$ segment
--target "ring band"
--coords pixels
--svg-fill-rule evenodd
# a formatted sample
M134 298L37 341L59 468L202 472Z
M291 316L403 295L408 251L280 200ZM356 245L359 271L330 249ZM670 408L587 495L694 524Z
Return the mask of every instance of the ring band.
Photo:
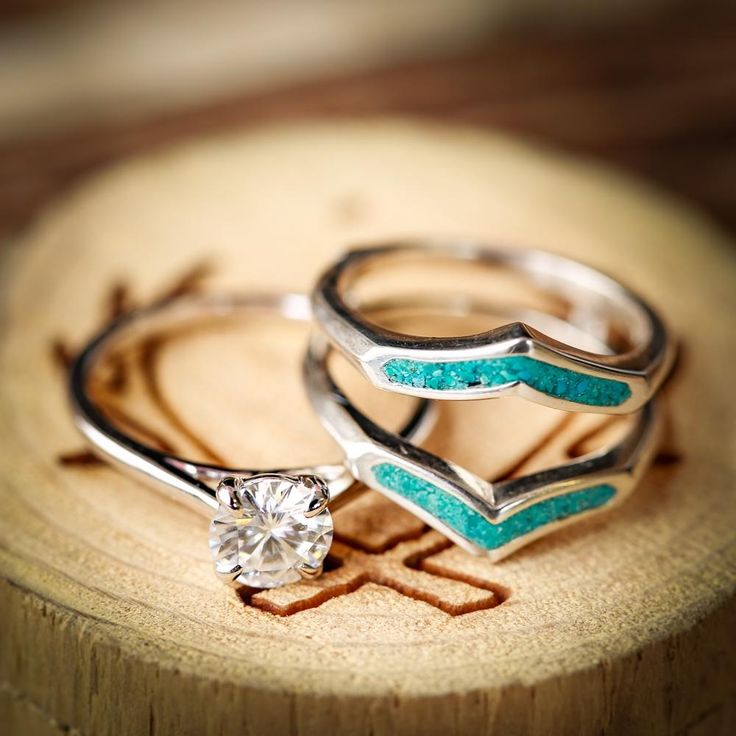
M282 295L214 296L193 296L176 298L122 316L87 344L71 367L69 390L75 422L81 432L95 448L117 463L157 481L175 500L188 502L201 511L215 512L209 534L216 572L223 581L262 588L275 587L319 574L332 540L333 527L328 504L334 509L334 501L355 482L345 465L322 465L295 469L261 470L225 467L197 462L156 449L131 437L109 421L90 396L88 386L95 369L112 350L129 341L141 340L162 331L208 317L226 317L245 312L266 311L294 320L307 321L311 319L309 300L305 295L286 294ZM398 433L405 438L419 438L435 422L430 402L418 401L411 417ZM270 550L262 549L272 543L268 532L260 529L259 524L266 514L269 518L265 526L280 524L280 541Z
M497 482L490 482L379 427L355 408L332 380L328 368L329 344L323 336L314 334L305 361L305 380L309 397L324 426L341 446L353 476L413 513L467 551L499 560L525 545L564 526L617 505L631 492L652 460L658 441L660 424L655 400L649 403L633 417L624 437L610 447L559 466Z
M426 398L464 400L516 395L558 409L616 414L629 413L641 408L652 397L670 370L675 352L662 321L646 302L605 274L570 259L540 251L492 249L469 243L444 243L420 241L382 245L347 252L322 275L312 296L314 317L332 344L347 356L378 388ZM352 290L366 271L408 261L423 262L431 259L474 264L491 269L506 269L524 276L531 283L556 299L565 309L564 319L585 332L618 333L626 343L622 351L594 352L562 343L520 321L477 334L458 338L420 337L394 332L371 322L355 305Z

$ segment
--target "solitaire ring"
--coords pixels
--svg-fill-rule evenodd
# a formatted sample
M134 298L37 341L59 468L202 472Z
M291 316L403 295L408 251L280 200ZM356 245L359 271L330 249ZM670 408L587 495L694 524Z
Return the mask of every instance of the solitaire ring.
M418 241L389 244L348 251L321 275L312 297L314 317L332 344L358 366L375 386L387 390L427 398L461 400L515 395L562 410L624 414L638 410L653 396L671 368L675 351L661 319L645 301L610 277L573 260L542 251L492 248L461 242ZM450 266L470 266L482 277L485 293L495 293L494 276L522 278L528 291L530 286L555 304L555 315L586 332L606 330L611 351L600 353L558 341L521 320L465 337L427 337L394 332L370 320L360 308L359 292L367 273L379 270L383 284L390 271L408 265L414 268L435 264L443 266L442 284L453 286L448 273ZM403 292L417 284L422 295L432 299L434 290L409 270L398 288Z
M564 526L608 509L624 500L636 485L652 460L658 443L660 423L655 398L629 419L624 436L608 447L554 467L493 483L406 440L379 427L354 407L334 382L328 368L329 345L323 335L313 334L305 361L305 376L308 395L324 426L341 446L353 476L408 510L467 551L499 560L525 545ZM556 320L548 315L536 315L536 324L551 326ZM565 333L580 341L572 325L565 325Z
M75 424L94 447L121 466L147 476L177 500L190 502L196 509L213 514L210 530L210 545L217 575L227 582L258 588L271 588L319 575L334 534L330 508L348 496L344 492L355 482L345 464L264 471L205 464L168 453L134 439L109 420L92 398L89 388L94 371L113 350L131 341L140 341L191 322L214 317L226 317L244 313L274 313L291 320L310 321L311 312L307 296L288 294L281 295L215 296L178 297L122 316L89 342L72 365L69 389ZM398 434L408 439L421 437L435 421L429 401L418 401L410 418Z

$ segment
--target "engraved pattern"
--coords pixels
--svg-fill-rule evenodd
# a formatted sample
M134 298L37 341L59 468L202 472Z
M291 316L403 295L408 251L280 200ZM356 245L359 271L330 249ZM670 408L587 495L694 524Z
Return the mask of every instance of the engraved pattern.
M389 588L403 595L433 606L452 616L495 607L506 599L508 592L492 582L458 574L442 565L437 556L453 544L436 531L429 530L414 517L375 492L368 491L358 500L335 513L336 539L330 554L332 566L320 578L266 591L248 591L241 594L244 600L257 608L277 615L286 616L321 605L333 598L351 593L366 584L371 583ZM376 525L376 519L392 518L390 534L383 533ZM347 527L355 537L348 539L339 531Z

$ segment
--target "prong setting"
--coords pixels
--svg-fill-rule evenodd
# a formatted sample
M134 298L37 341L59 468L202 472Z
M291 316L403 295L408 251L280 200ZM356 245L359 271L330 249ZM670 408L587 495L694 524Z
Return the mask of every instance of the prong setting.
M325 482L317 476L311 475L306 476L299 476L299 481L306 487L312 490L312 497L309 501L308 506L308 510L304 512L305 517L311 518L319 514L327 508L330 500L329 490Z
M217 577L224 583L235 587L239 586L238 579L243 571L241 566L237 564L228 569L222 569L216 566L215 569Z
M216 497L219 504L234 512L241 510L242 506L241 501L239 497L238 492L242 483L241 479L234 476L227 476L218 483L216 491Z
M306 565L301 565L296 568L301 577L308 580L317 578L322 574L323 570L323 564L319 564L317 567L313 567Z
M332 517L328 508L329 492L327 485L321 478L311 475L292 476L276 473L265 473L246 477L229 476L220 481L216 493L219 504L210 528L210 545L218 575L224 582L240 584L255 588L271 588L318 576L322 570L322 564L331 546L333 531Z

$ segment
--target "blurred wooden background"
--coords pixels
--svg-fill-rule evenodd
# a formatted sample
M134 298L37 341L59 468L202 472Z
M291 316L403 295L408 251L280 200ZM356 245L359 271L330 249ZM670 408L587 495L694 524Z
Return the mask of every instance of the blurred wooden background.
M92 65L106 37L99 38L86 63L65 71L63 64L51 74L45 35L59 30L41 25L42 34L13 33L18 16L27 17L11 2L0 35L19 42L4 58L17 63L22 75L12 78L13 65L3 64L6 89L5 119L12 118L11 101L38 113L0 129L0 237L19 231L50 198L87 173L122 157L196 135L264 121L389 113L468 122L493 127L612 163L639 174L700 205L730 230L736 228L736 8L720 3L651 2L616 22L553 23L553 17L517 30L489 16L486 3L464 0L461 7L468 17L441 33L449 21L448 8L423 12L421 3L399 18L406 24L414 17L426 18L411 44L402 33L391 34L377 54L360 45L349 54L333 50L342 28L351 40L366 36L375 41L382 27L391 26L391 12L380 2L369 27L365 7L350 21L338 17L328 31L311 29L315 48L323 48L306 79L246 56L240 92L235 78L222 94L201 92L206 79L193 79L190 98L175 97L189 77L170 87L177 103L167 106L144 99L137 114L126 114L131 81L111 73L106 89L121 90L120 105L111 111L109 100L100 101L100 81L94 78L93 93L73 86L66 111L60 80L74 77L80 67ZM22 89L24 78L37 98L39 83L54 86L54 106L12 95ZM257 16L250 34L274 26L275 18ZM289 47L288 36L274 42L281 54ZM32 3L34 20L49 4ZM63 31L75 44L82 31L68 29ZM530 0L524 4L527 14L540 9ZM337 60L328 73L324 66L329 57ZM33 61L39 56L45 61L41 71ZM139 45L133 44L129 50L134 58ZM159 70L159 84L168 78ZM131 22L130 34L140 30Z

